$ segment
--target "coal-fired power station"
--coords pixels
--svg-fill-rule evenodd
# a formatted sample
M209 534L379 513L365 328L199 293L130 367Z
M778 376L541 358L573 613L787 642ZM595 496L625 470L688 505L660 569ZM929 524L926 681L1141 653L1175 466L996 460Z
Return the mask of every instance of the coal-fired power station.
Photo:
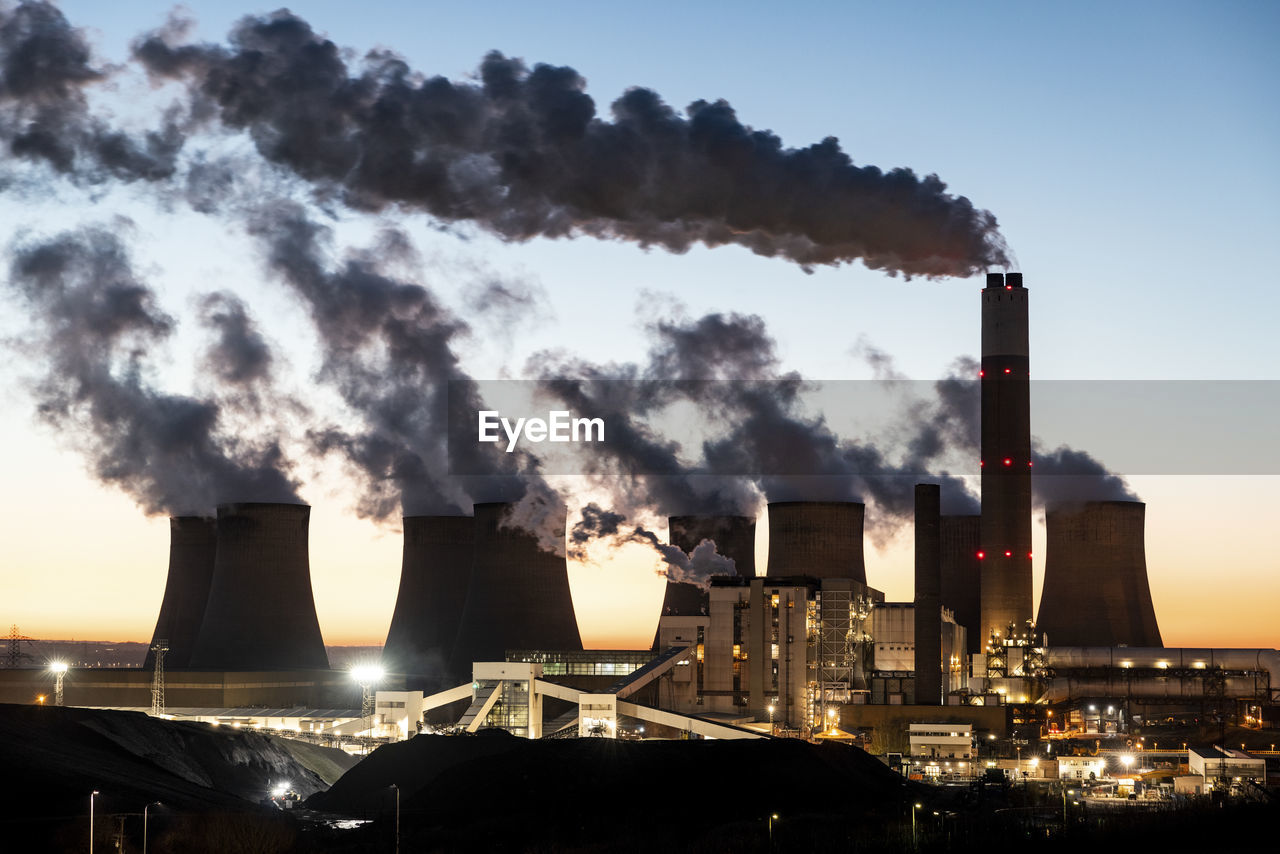
M566 516L564 508L557 509L544 524L547 530L534 533L520 526L512 520L514 503L477 503L474 510L475 545L471 576L452 657L452 671L468 676L473 661L504 661L506 650L525 649L582 650L582 646L570 591L564 547ZM559 543L558 554L547 549L552 543Z
M861 503L828 501L771 502L768 506L769 551L767 569L770 576L806 575L818 578L847 578L866 584L866 577L863 548L865 505Z
M1135 501L1094 501L1048 508L1045 576L1037 627L1053 647L1162 647L1147 574L1144 542L1145 504Z
M692 553L703 540L710 540L715 544L717 553L734 561L735 573L742 578L755 576L755 518L750 516L724 515L683 515L669 517L669 542L687 553ZM707 613L709 595L707 590L693 583L667 580L661 614L671 616L695 616Z
M982 297L981 420L981 513L979 557L982 561L979 638L984 645L990 637L1024 633L1033 617L1031 533L1032 510L1028 311L1027 294L1021 273L988 274Z
M215 566L217 526L214 517L170 517L170 550L167 579L159 615L150 647L162 643L167 649L165 663L168 668L181 669L189 666L198 633L202 624ZM149 648L144 666L149 670L155 666L155 652Z
M191 655L191 669L244 671L329 668L317 617L310 578L308 543L309 506L300 504L262 503L238 503L217 507L216 557L203 618Z
M403 555L399 589L391 623L382 653L382 665L387 671L405 675L426 685L447 681L448 669L466 600L475 554L475 518L468 516L405 516L403 520Z

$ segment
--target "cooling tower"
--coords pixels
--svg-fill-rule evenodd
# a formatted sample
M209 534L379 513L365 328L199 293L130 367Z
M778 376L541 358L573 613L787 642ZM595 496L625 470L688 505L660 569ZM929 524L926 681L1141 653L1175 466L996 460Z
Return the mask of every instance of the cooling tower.
M302 504L242 503L217 507L217 541L213 577L202 624L191 658L191 668L222 670L328 669L328 662L316 614L309 571L308 526L310 507Z
M165 658L165 667L173 669L183 669L189 666L197 635L201 627L214 570L216 547L216 522L213 517L170 517L170 551L166 586L151 645L163 640L168 648ZM154 667L154 653L149 649L143 666L149 671Z
M382 656L382 666L390 672L426 678L432 682L447 682L448 668L466 599L474 556L475 519L467 516L405 516L403 520L404 539L401 576L397 601Z
M983 296L981 382L981 542L979 553L982 558L979 639L984 646L992 632L1006 637L1010 626L1020 634L1032 616L1031 503L1031 462L1029 384L1028 305L1021 274L988 274Z
M542 542L559 544L560 555L543 549L537 536L527 530L504 522L510 519L513 503L480 503L475 505L475 545L471 576L452 657L453 672L470 675L472 661L503 661L507 650L520 649L582 650L582 646L568 582L566 558L563 549L566 515L561 507L546 524Z
M755 518L746 516L671 516L669 520L669 542L689 554L704 540L714 541L718 554L733 559L737 575L752 578L755 574ZM693 583L667 581L661 614L675 616L695 616L707 613L709 592Z
M957 623L965 627L969 653L981 653L985 641L976 628L980 622L980 590L982 562L977 556L980 546L980 515L945 515L940 517L941 565L941 602L943 606L952 609Z
M914 494L914 662L916 703L923 705L940 705L942 697L941 580L940 489L937 484L916 484Z
M1156 619L1146 571L1144 537L1145 503L1130 501L1097 501L1048 509L1045 577L1037 625L1053 647L1098 646L1161 647L1162 642Z
M865 505L852 502L775 502L768 505L769 523L769 546L767 571L770 576L808 575L818 578L847 578L866 584L863 550L863 529Z

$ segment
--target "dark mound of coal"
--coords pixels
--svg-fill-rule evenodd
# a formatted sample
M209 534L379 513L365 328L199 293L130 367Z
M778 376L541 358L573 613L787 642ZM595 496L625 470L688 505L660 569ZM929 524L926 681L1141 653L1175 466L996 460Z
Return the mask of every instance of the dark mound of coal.
M906 781L860 749L838 744L813 745L799 740L629 741L602 739L526 740L503 736L419 736L409 741L380 748L329 789L308 799L307 807L351 814L386 816L395 806L393 783L400 791L403 832L411 839L429 840L438 850L521 848L544 841L566 849L629 837L686 839L711 829L758 825L774 813L792 820L804 815L859 816L897 812L908 795Z
M144 804L159 801L173 811L251 809L276 784L287 781L304 796L328 787L322 775L347 763L340 752L303 744L286 745L283 740L255 732L154 718L137 712L0 704L0 742L3 746L6 809L28 817L77 815L87 812L89 792L97 790L96 807L104 813L141 810Z

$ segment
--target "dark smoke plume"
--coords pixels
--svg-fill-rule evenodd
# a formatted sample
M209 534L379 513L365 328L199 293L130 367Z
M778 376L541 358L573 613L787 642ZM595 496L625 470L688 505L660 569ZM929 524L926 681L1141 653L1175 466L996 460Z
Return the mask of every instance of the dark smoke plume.
M104 230L88 229L40 242L21 243L13 249L8 281L31 310L33 336L43 376L33 385L40 419L54 427L87 457L96 477L127 492L147 513L210 513L217 503L229 501L299 502L284 454L276 441L257 443L227 437L221 430L222 411L214 401L165 393L154 388L148 378L151 350L167 341L173 330L173 320L157 307L154 292L136 277L126 250L118 238Z
M475 411L484 408L476 385L462 370L454 349L455 340L468 333L467 325L448 311L426 287L390 276L383 268L409 251L403 235L386 231L377 249L354 253L337 265L329 264L330 230L309 218L301 206L281 202L262 208L252 217L251 230L260 241L269 268L293 289L309 310L324 350L320 379L332 385L365 423L354 429L334 427L313 432L312 439L320 452L339 452L360 476L365 490L356 507L361 515L381 521L397 516L466 513L472 501L518 501L530 491L530 479L517 477L520 465L530 465L528 456L503 454L494 447L469 445L454 452L474 454L466 470L486 473L474 478L450 478L447 442L450 408L460 423L472 423ZM528 529L539 530L532 519ZM530 504L529 513L541 512Z
M781 372L774 342L760 317L714 314L693 320L662 320L649 325L652 342L646 365L594 366L573 360L542 360L542 388L572 409L604 416L611 430L610 443L586 448L589 474L612 474L613 507L622 517L651 513L755 513L760 501L809 500L872 501L877 507L868 530L883 539L912 516L914 484L922 479L921 472L937 472L923 479L942 482L949 512L976 512L976 499L960 479L937 469L954 436L969 430L968 412L951 411L965 402L956 375L937 382L938 403L917 402L910 408L901 448L888 449L839 437L822 417L801 412L801 398L808 385L798 374ZM691 455L656 431L649 419L677 402L692 403L709 423L707 437ZM902 451L899 462L889 458L889 450ZM621 377L634 381L600 382Z
M263 394L271 392L275 358L270 345L262 334L242 300L228 292L217 292L202 296L199 306L201 323L214 332L216 336L204 353L200 366L204 375L214 377L220 390L230 391L226 402L258 416L263 412ZM271 405L280 405L279 395L271 394Z
M104 117L91 114L85 89L106 79L107 73L93 66L91 52L82 32L72 27L56 7L42 1L0 5L0 141L12 156L44 164L79 182L159 180L171 178L184 141L184 132L173 114L166 115L162 128L135 137L112 127Z
M610 118L601 118L581 76L573 68L525 64L494 51L483 59L476 83L462 83L412 72L404 60L386 51L371 51L357 68L349 66L342 50L283 9L265 17L245 17L232 29L227 46L182 43L183 29L175 26L146 35L134 44L134 55L155 78L184 80L193 94L192 116L213 115L226 127L247 132L264 158L286 167L327 193L337 189L352 206L376 211L390 205L419 209L444 222L471 221L507 240L583 235L628 240L681 253L697 242L710 246L733 244L808 266L860 261L869 268L913 276L965 276L1009 262L995 219L962 196L951 196L938 176L855 165L833 137L802 149L785 148L776 135L744 126L726 101L695 101L681 115L648 89L631 88L610 105Z
M649 546L657 552L666 566L662 574L672 582L689 583L708 590L712 575L736 575L735 561L718 553L716 545L712 540L704 539L688 554L678 546L662 542L657 535L641 526L625 528L626 516L605 510L594 501L582 508L580 521L576 523L569 536L569 558L583 561L587 556L587 547L592 541L609 538L615 548L627 543L637 543Z
M1129 486L1123 477L1113 474L1100 462L1087 453L1064 445L1052 451L1046 451L1033 446L1033 496L1038 505L1047 507L1103 500L1139 501L1139 497Z
M957 359L946 377L934 383L934 400L912 407L916 433L908 445L910 460L930 460L949 450L977 459L980 455L981 411L981 391L978 361L966 356ZM1104 464L1085 451L1063 445L1052 451L1041 450L1037 439L1033 444L1033 501L1040 506L1095 500L1139 500L1122 476L1111 473ZM944 514L975 514L981 511L979 499L964 489L948 489L948 480L942 479ZM871 348L866 357L880 375L897 379L891 358ZM935 482L935 478L924 477L922 481Z

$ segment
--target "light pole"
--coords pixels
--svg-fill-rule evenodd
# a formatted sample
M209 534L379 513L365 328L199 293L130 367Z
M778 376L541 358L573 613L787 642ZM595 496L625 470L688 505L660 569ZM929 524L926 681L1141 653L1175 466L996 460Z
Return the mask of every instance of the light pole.
M768 706L768 710L770 722L770 734L773 735L775 731L774 728L774 723L775 705L771 702Z
M351 669L351 675L362 688L362 699L361 720L362 726L367 732L371 727L368 720L375 712L375 702L376 696L374 688L384 675L383 669L375 665L361 665Z
M918 847L917 836L916 811L923 805L920 803L913 803L912 808L912 846L913 850Z
M94 846L94 800L99 791L93 790L90 796L90 817L89 840L89 854L92 854Z
M399 832L400 822L400 791L397 784L393 783L392 786L395 790L396 802L395 825L395 854L399 854L400 846L399 847L400 837Z
M778 820L779 816L775 812L769 816L768 823L768 836L771 849L773 840L772 831L772 826L774 821Z
M50 671L55 675L55 706L62 706L64 698L64 677L68 669L68 665L63 662L54 662L50 664Z
M146 854L148 835L148 815L149 807L153 805L159 806L161 802L157 801L156 802L152 802L144 806L144 832L143 839L142 854Z

